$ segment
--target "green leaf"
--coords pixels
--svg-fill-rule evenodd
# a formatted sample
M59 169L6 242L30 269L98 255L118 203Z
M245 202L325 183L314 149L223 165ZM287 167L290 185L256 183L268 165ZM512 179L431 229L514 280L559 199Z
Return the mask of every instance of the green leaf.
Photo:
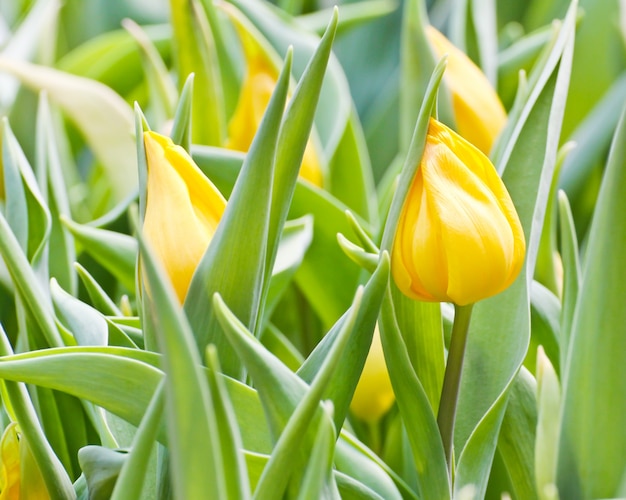
M4 386L10 402L4 402L5 406L11 407L20 426L21 431L26 439L44 480L46 487L51 498L58 499L71 498L73 490L69 477L62 464L56 456L45 435L36 413L35 408L25 385L21 383L11 382L5 379ZM0 325L0 356L7 356L12 354L11 346L4 330Z
M560 191L558 196L561 251L563 270L563 286L560 328L561 334L559 341L560 347L560 380L564 380L572 328L579 293L582 272L579 257L578 242L576 236L576 232L567 196L564 192Z
M84 250L106 269L114 275L127 290L134 291L135 287L135 270L137 255L137 242L133 237L113 231L97 228L89 225L79 224L62 216L61 220L73 235L76 241L82 245Z
M123 462L110 498L114 500L122 500L126 498L140 498L143 486L146 481L146 474L152 452L162 420L164 405L164 382L161 382L157 388L133 440L130 452Z
M111 497L113 491L119 474L127 459L126 452L111 450L100 446L90 445L79 450L78 455L79 462L87 482L90 499L104 500Z
M507 137L496 167L503 172L502 176L517 210L525 234L527 253L525 267L511 287L500 294L476 304L471 323L463 373L455 433L455 445L458 457L455 484L455 492L467 485L474 484L478 498L484 496L488 475L495 450L496 439L504 413L509 389L524 358L528 345L530 329L529 304L529 288L533 274L552 175L554 171L562 121L563 105L569 80L572 56L576 9L574 1L564 21L558 38L539 75L530 79L535 83L519 114L513 114L514 120L510 125L512 132Z
M218 291L230 305L234 313L251 329L257 320L264 280L270 280L265 268L276 143L287 93L291 64L291 52L288 52L283 70L256 136L245 159L221 220L208 248L194 274L189 288L184 307L195 335L198 347L202 352L208 343L214 343L218 350L224 373L239 378L243 374L240 360L226 341L214 315L211 298ZM254 248L255 252L249 252L248 248Z
M99 284L83 266L76 262L74 266L79 277L95 309L101 312L102 314L112 316L121 316L122 314L120 310L110 297L106 293Z
M225 110L223 104L223 89L219 62L217 58L217 51L214 43L212 30L206 12L198 0L170 0L176 65L178 73L178 79L181 90L190 73L195 73L196 90L193 96L193 142L210 145L219 146L223 144L226 132L226 123Z
M560 325L561 313L561 305L559 299L546 288L536 281L532 281L530 287L531 337L530 342L524 363L527 369L534 373L536 372L535 368L537 349L541 345L553 365L558 371L560 364L560 342L562 335Z
M146 283L144 297L146 314L150 315L150 323L153 327L158 346L163 355L163 363L165 374L165 407L168 442L168 448L174 493L178 498L199 498L205 495L218 499L228 498L225 480L215 412L211 405L210 390L205 376L201 369L200 358L192 331L165 273L139 233L138 238L142 263L142 270L145 274ZM133 217L133 225L138 225L136 212Z
M533 500L538 498L535 473L541 469L535 469L535 438L537 426L537 417L536 384L534 378L526 369L522 368L512 383L508 402L502 422L497 448L508 473L508 476L515 498Z
M42 264L43 253L49 239L51 227L50 212L42 195L34 173L25 155L17 141L5 116L2 123L2 130L4 187L6 199L6 219L14 233L28 259L34 268L39 269ZM48 273L46 268L44 275Z
M172 141L176 144L181 145L187 152L191 152L192 134L192 124L191 120L193 100L192 99L193 92L194 74L190 74L187 79L184 86L183 86L172 125L171 135Z
M48 249L49 253L48 262L50 275L55 276L61 285L72 293L77 293L77 279L74 271L73 264L76 259L75 244L70 233L60 222L60 216L70 217L70 202L63 173L61 156L46 94L42 91L39 101L37 120L37 144L36 149L37 167L40 177L39 181L49 210L51 219L51 224Z
M50 287L52 299L59 318L72 333L78 345L107 345L108 341L108 327L107 322L101 314L90 306L69 294L60 287L53 277Z
M626 184L626 111L624 111L615 134L589 236L583 270L583 277L572 325L569 350L564 383L557 480L560 495L573 499L612 497L618 495L626 468L626 430L621 416L626 412L626 379L623 375L623 354L626 350L626 338L623 334L623 326L626 319L626 310L623 306L626 289L624 261L621 250L626 240L626 221L623 216L626 209L626 199L623 195Z
M344 330L347 320L355 314L353 331L342 363L337 367L336 374L324 394L323 398L332 401L334 410L334 420L337 432L341 429L347 414L351 400L358 382L369 351L380 307L389 279L389 257L385 254L381 259L379 264L364 288L359 310L355 313L354 306L343 315L328 333L324 337L297 372L298 376L306 382L311 383L316 375L324 364L335 344L338 336Z
M51 100L60 107L82 133L97 158L104 168L108 184L115 202L122 200L136 189L136 167L132 133L133 129L133 117L132 110L121 97L109 88L93 80L68 74L55 69L0 57L0 71L7 72L17 77L26 85L36 91L45 90Z
M538 416L535 449L535 471L537 492L542 500L552 500L558 498L558 494L556 490L556 480L557 462L559 447L558 443L560 431L560 422L558 416L561 411L561 391L557 373L548 358L540 347L537 356L537 404Z
M214 346L210 345L207 349L208 380L211 394L211 402L215 412L225 477L226 497L232 500L245 500L250 498L250 488L245 461L242 451L242 442L235 414L223 380L219 375L219 363Z

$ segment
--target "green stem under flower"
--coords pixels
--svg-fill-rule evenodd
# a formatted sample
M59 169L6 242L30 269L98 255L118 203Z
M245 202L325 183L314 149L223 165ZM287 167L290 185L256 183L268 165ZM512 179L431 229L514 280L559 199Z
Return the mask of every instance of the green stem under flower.
M452 457L454 428L461 376L473 303L465 306L455 306L455 313L443 385L437 420L443 443L445 456L450 474L452 470Z

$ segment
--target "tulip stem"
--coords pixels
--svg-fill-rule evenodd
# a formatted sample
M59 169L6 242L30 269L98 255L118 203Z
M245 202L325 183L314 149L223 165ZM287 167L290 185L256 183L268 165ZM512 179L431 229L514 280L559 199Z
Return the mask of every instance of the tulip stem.
M455 313L442 391L437 420L443 444L446 461L448 465L449 474L452 475L453 439L456 413L460 384L462 370L473 304L463 306L455 306Z

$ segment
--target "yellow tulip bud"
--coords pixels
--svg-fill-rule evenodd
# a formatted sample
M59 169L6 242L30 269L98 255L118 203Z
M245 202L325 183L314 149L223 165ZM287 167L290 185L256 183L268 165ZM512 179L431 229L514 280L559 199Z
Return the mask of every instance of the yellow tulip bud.
M215 232L225 209L226 202L220 192L198 167L183 148L173 143L171 139L154 132L144 132L144 140L148 170L147 181L147 195L143 233L164 266L181 303L184 301L191 279Z
M479 68L460 50L456 47L443 35L431 26L427 26L426 34L437 58L448 55L446 72L444 78L447 86L451 93L453 109L458 133L484 153L488 155L495 140L502 129L507 119L506 112L497 94L488 80Z
M354 393L350 408L357 417L368 422L375 423L387 412L395 401L395 397L385 362L378 326L376 326L371 345L362 373Z
M498 293L508 287L515 279L523 265L525 246L523 230L509 194L491 162L484 154L449 128L431 118L422 160L413 180L399 218L392 250L392 275L399 289L406 295L417 300L451 302L461 306L473 303Z
M260 124L277 82L278 72L273 66L266 54L255 43L251 36L243 34L242 39L246 56L247 67L238 102L228 126L228 133L229 137L225 145L229 149L246 152L249 148ZM319 187L323 186L323 176L321 162L313 142L309 140L306 146L300 169L300 177Z

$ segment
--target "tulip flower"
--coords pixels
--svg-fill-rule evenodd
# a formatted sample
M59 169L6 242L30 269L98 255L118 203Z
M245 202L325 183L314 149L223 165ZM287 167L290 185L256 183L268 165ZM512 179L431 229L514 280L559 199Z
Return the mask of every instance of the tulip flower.
M512 283L522 267L525 251L524 233L510 196L489 159L475 147L443 124L431 118L422 160L413 180L399 218L392 250L392 274L396 284L405 295L418 300L428 301L451 302L461 306L471 304L500 292Z
M375 423L389 410L395 400L395 396L391 384L384 357L378 326L376 326L373 337L371 346L360 378L354 393L350 408L355 416L367 422Z
M488 155L496 138L502 129L507 119L506 112L497 94L488 80L479 68L460 50L456 47L443 35L431 26L427 26L426 31L428 39L437 58L448 55L447 67L444 79L451 94L457 132L484 153Z
M228 139L225 146L230 149L246 152L249 148L260 124L277 82L278 72L267 56L248 33L242 33L242 39L247 67L238 102L236 108L228 126ZM320 159L313 142L309 140L306 146L300 169L300 177L319 187L323 186L323 175Z
M173 143L171 139L154 132L144 132L144 140L148 170L147 179L147 196L143 232L166 270L181 303L184 301L191 279L214 234L225 209L226 202L220 192L198 167L183 148Z
M17 500L21 498L45 500L50 498L39 469L34 459L24 436L20 434L19 425L13 422L6 427L0 441L0 500Z

